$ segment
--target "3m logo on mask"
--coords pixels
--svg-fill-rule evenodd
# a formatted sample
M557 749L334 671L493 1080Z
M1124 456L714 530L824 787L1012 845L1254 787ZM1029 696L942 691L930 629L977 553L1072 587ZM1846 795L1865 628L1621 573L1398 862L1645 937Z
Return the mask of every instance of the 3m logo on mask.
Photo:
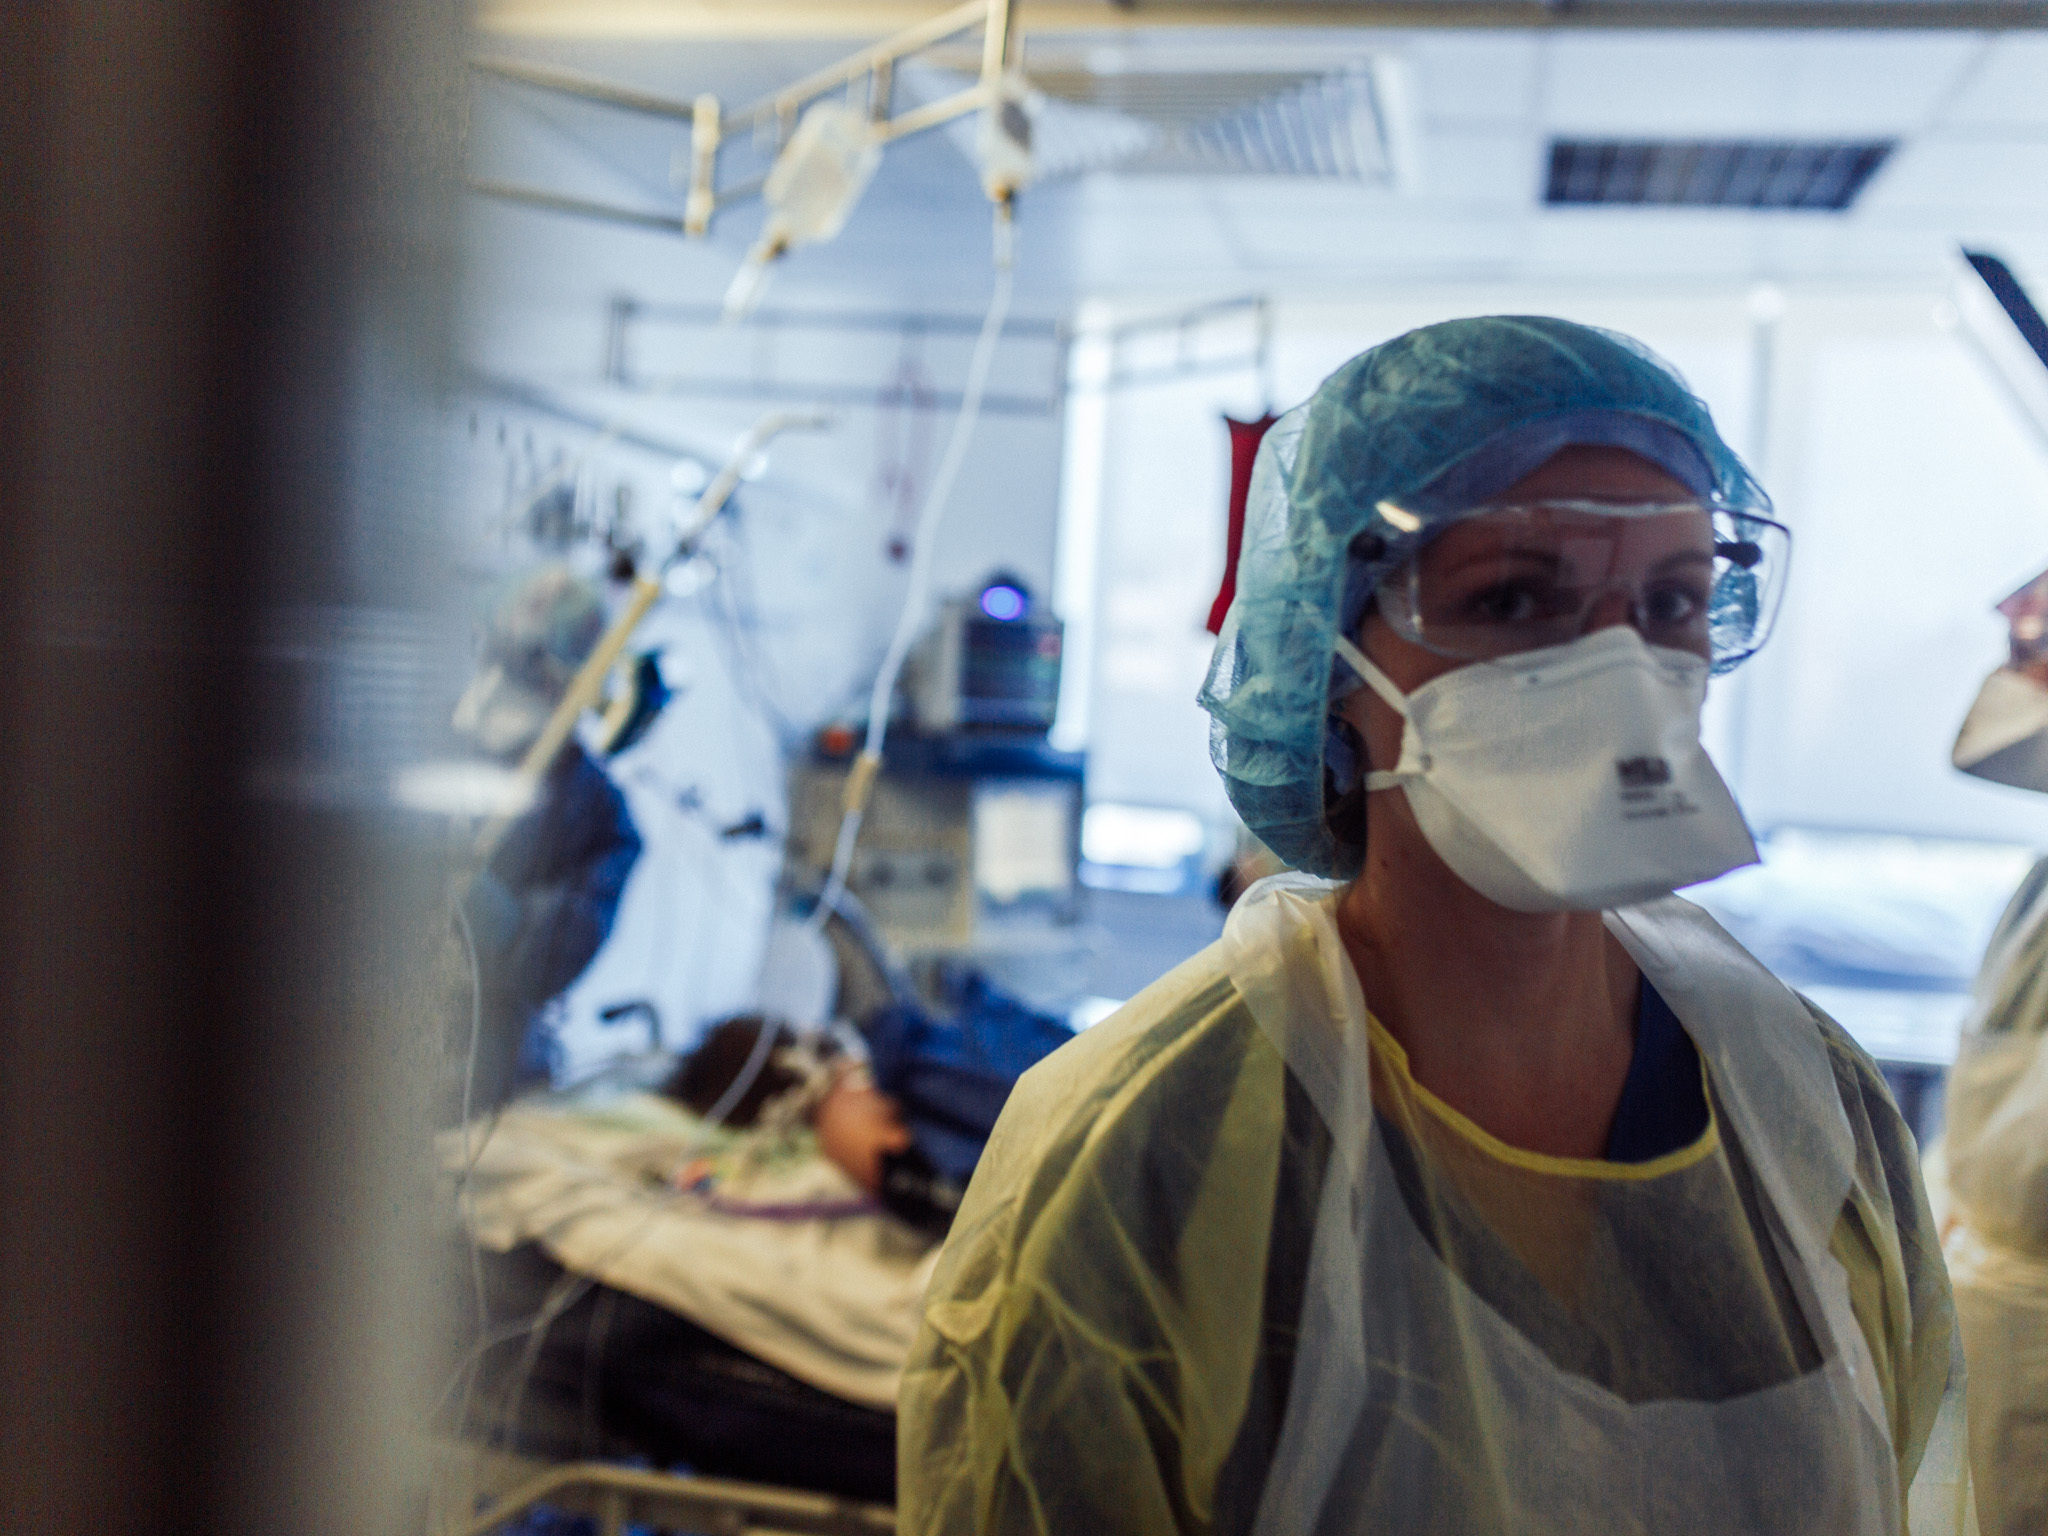
M1615 764L1620 785L1621 817L1626 823L1690 816L1700 808L1674 781L1675 773L1672 764L1662 755L1644 755L1626 759L1617 759Z
M1673 773L1670 763L1661 756L1647 755L1616 761L1616 768L1623 790L1652 790L1671 783Z

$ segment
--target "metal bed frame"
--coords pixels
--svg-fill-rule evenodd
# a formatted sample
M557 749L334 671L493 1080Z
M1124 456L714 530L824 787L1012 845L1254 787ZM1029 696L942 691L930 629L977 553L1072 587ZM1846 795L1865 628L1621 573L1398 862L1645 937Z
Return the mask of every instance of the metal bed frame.
M897 1528L893 1509L822 1494L706 1477L656 1472L598 1461L552 1463L468 1444L444 1445L448 1465L461 1466L437 1488L454 1517L438 1525L444 1536L489 1536L538 1507L594 1518L601 1536L625 1536L630 1526L705 1536L894 1536Z

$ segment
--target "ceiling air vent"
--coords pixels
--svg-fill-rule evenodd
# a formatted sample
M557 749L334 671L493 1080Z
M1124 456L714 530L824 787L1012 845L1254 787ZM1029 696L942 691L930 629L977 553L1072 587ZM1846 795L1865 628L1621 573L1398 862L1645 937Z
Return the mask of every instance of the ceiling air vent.
M1895 141L1814 141L1552 140L1544 202L1553 206L1613 205L1840 211L1848 208L1895 147Z
M1149 125L1145 148L1125 159L1119 168L1136 173L1207 172L1348 179L1387 184L1397 179L1394 109L1386 76L1367 65L1323 73L1295 72L1155 71L1080 78L1071 75L1033 76L1033 83L1057 102L1110 109Z
M1412 133L1406 79L1395 59L1371 58L1334 68L1306 52L1237 58L1222 52L1187 53L1135 48L1095 48L1067 54L1033 54L1026 62L1037 177L1044 180L1108 169L1131 174L1212 174L1342 179L1386 186L1405 185L1410 175ZM900 79L913 97L929 102L972 85L965 71L910 65ZM965 152L971 152L972 120L947 127Z

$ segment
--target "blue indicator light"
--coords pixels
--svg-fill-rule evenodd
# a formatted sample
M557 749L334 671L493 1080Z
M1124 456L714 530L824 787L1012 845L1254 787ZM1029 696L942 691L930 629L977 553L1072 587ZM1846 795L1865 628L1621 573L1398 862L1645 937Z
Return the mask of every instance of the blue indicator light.
M1014 587L998 584L984 589L980 596L980 609L990 618L1005 622L1016 620L1024 614L1026 607L1026 599L1023 593Z

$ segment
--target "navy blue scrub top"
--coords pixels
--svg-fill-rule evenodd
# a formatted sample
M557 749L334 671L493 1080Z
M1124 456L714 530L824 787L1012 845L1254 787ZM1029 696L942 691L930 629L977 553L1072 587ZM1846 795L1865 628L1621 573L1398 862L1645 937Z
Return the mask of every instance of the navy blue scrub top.
M1606 1146L1606 1160L1627 1163L1647 1162L1694 1144L1705 1131L1709 1121L1700 1057L1671 1008L1645 976L1641 982L1634 1053Z

